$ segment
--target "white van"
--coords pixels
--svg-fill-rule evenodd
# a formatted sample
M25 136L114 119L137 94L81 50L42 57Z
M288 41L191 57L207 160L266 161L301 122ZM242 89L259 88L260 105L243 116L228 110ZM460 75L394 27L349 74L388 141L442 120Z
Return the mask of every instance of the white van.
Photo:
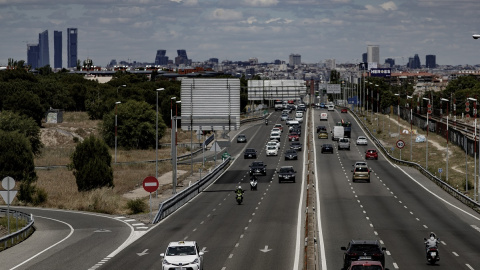
M321 113L320 116L320 121L327 121L328 119L328 114L324 112L325 113Z
M344 127L342 126L334 126L332 138L332 140L337 141L340 139L338 138L344 138Z
M333 104L329 104L328 106L327 104L327 110L330 111L334 111L334 105Z

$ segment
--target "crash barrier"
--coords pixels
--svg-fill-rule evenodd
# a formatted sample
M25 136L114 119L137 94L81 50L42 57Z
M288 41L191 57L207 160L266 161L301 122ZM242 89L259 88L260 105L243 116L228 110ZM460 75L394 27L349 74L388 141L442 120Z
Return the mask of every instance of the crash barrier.
M224 159L222 163L215 168L201 179L197 181L187 188L181 191L170 198L159 204L159 209L152 222L152 223L156 223L165 218L174 212L182 206L201 192L212 183L229 163L232 157L229 156Z
M434 182L444 190L463 203L476 211L480 213L480 203L477 202L460 192L455 188L450 185L437 177L431 173L419 164L414 162L403 160L398 159L390 155L383 145L370 131L363 123L360 118L355 112L350 110L350 112L358 121L363 126L365 131L368 133L372 140L379 149L392 161L399 164L404 165L410 166L415 168L428 178Z
M0 251L12 246L22 241L31 235L35 230L33 225L34 223L33 215L10 209L11 210L0 208L0 215L7 218L7 214L10 215L10 223L15 223L16 231L12 233L0 238ZM19 220L25 221L26 225L22 228L18 229L18 224ZM9 226L12 227L12 225Z

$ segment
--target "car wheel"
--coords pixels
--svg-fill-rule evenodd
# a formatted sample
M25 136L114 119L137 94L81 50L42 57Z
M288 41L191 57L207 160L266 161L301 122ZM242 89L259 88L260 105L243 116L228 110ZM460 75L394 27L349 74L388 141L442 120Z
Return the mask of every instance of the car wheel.
M377 160L378 160L378 156L377 158L374 159Z

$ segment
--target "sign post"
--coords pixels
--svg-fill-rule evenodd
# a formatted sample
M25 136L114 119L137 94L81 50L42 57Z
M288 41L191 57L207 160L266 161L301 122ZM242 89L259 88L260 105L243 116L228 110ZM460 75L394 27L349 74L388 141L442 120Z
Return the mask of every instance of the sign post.
M401 156L401 152L402 148L406 145L405 144L403 140L398 140L396 143L397 148L401 149L400 150L400 160L402 160Z
M6 190L4 191L0 191L0 194L5 202L7 203L7 226L8 234L10 234L10 207L9 207L14 198L15 198L17 191L13 190L12 190L15 186L15 181L12 177L6 176L2 181L2 187Z
M151 176L149 176L145 178L143 182L143 187L145 190L146 191L150 193L149 201L150 209L150 219L152 219L152 212L151 197L151 193L156 191L157 190L159 186L159 182L158 181L155 177Z

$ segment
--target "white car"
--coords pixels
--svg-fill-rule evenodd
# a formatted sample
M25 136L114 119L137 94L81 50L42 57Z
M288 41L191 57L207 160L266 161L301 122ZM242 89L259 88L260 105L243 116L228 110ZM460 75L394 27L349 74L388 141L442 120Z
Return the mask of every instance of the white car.
M364 136L359 136L356 141L356 144L359 145L367 145L368 143L368 141L366 137Z
M275 133L274 132L278 133L282 133L282 130L279 128L275 128L277 127L273 128L272 127L271 133Z
M266 148L268 148L268 146L274 146L278 148L280 148L280 142L276 140L272 140L272 141L267 142L267 144Z
M200 251L198 246L195 241L180 241L178 242L170 242L165 253L161 253L160 256L163 258L162 263L162 270L182 269L203 270L203 257L204 253Z
M281 134L278 132L272 132L270 135L270 140L275 140L280 141L281 137Z
M300 123L304 122L303 121L303 116L301 117L297 117L294 119Z
M278 148L275 146L267 146L266 155L269 156L277 156L278 154Z

